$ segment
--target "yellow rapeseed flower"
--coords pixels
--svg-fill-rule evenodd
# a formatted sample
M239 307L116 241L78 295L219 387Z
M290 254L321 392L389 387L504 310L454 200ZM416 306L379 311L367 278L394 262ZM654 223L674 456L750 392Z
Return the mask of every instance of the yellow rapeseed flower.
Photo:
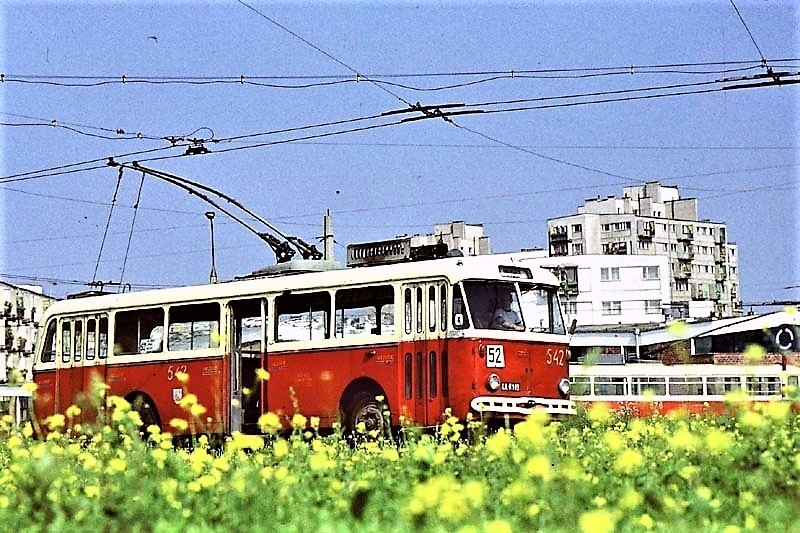
M197 404L198 400L196 394L190 393L181 398L179 402L179 406L185 409L189 409L193 405Z
M643 456L637 451L631 449L627 449L620 454L615 462L614 466L617 471L628 474L642 466L644 462Z
M502 428L487 439L485 445L490 454L498 458L503 457L506 452L511 445L512 439L508 432L503 428Z
M30 393L34 393L38 388L37 384L33 382L24 382L22 386L23 390L24 390Z
M513 531L512 526L506 521L501 519L488 521L484 526L485 533L512 533Z
M272 412L267 412L259 417L258 422L259 428L264 432L269 434L273 434L280 430L282 426L278 415Z
M256 368L255 373L257 381L268 381L270 378L270 373L266 370L262 368Z
M538 477L545 481L551 480L552 474L552 465L550 460L547 456L541 455L537 455L528 460L525 466L525 472L532 477Z
M617 519L615 515L605 508L601 508L585 512L579 517L579 527L582 533L612 533L615 529Z
M712 428L705 434L705 449L713 454L722 454L728 451L731 446L731 436L724 431L716 428Z
M189 410L191 415L195 417L199 417L207 412L207 410L203 405L199 404L195 404L191 406Z
M65 415L58 413L50 416L45 419L45 424L52 430L56 430L65 426Z
M744 359L745 363L754 364L763 363L766 355L766 350L761 346L757 344L750 344L745 348L744 355Z
M295 413L291 420L292 427L295 429L305 429L307 422L307 418L299 413Z
M84 487L84 492L88 498L93 498L98 496L100 492L100 488L96 485L87 485L85 486Z
M185 372L179 371L174 374L176 380L181 383L185 384L189 382L189 374Z
M188 429L188 423L186 420L179 418L174 418L170 421L169 425L178 431L184 431Z
M287 441L283 439L280 439L274 442L273 448L273 452L276 457L282 457L286 456L289 452L289 447Z
M79 416L81 413L81 409L77 406L73 404L74 405L70 405L66 410L65 413L68 418L73 418Z
M608 406L602 403L594 403L589 410L587 414L590 421L596 423L601 424L605 424L611 421L613 417L612 413Z

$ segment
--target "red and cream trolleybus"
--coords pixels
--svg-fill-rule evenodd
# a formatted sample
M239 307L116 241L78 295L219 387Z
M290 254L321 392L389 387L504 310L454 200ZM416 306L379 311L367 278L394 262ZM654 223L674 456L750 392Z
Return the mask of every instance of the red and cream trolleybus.
M329 263L308 260L282 264L259 276L215 284L69 299L52 304L43 318L44 334L37 347L33 371L37 389L34 406L38 419L65 410L85 393L95 377L108 385L108 394L124 397L139 411L145 424L156 424L166 429L174 417L188 418L180 402L190 392L207 409L199 422L207 432L257 431L258 416L271 411L285 420L296 413L320 418L320 427L329 427L339 420L352 429L362 421L369 431L399 424L402 417L422 426L439 423L446 408L462 419L470 412L488 417L522 418L538 407L558 416L575 412L569 396L568 339L557 296L558 280L549 271L522 267L503 257L457 257L356 268L321 268ZM268 379L255 379L258 368L268 372ZM189 383L181 384L182 372L189 375Z
M580 404L603 403L616 410L623 410L639 416L681 410L692 413L720 414L726 412L732 399L753 403L787 400L787 392L797 390L800 377L800 367L762 364L747 365L741 364L688 364L666 365L659 363L633 363L629 364L597 365L570 364L570 373L573 398Z

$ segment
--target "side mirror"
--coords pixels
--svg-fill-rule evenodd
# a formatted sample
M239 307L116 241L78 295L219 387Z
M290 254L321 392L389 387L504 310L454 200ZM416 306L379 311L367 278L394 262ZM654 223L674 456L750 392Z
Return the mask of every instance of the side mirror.
M577 319L573 319L569 328L568 333L571 335L573 335L577 327Z

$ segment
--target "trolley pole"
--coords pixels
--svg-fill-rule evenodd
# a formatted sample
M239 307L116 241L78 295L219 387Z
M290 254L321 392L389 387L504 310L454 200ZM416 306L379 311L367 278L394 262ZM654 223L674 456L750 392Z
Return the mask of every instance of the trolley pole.
M215 212L209 211L204 213L210 224L211 246L211 267L209 279L209 282L213 284L218 282L217 274L215 267L215 249L214 226L214 222Z

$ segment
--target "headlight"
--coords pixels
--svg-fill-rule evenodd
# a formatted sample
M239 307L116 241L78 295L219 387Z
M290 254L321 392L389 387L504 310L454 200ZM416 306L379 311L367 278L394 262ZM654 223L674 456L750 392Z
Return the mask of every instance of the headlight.
M493 392L497 391L500 387L501 381L498 375L493 373L488 377L487 382L487 387L489 391Z
M558 389L561 395L565 398L569 396L570 392L570 383L568 379L564 378L565 379L561 379L558 385Z

